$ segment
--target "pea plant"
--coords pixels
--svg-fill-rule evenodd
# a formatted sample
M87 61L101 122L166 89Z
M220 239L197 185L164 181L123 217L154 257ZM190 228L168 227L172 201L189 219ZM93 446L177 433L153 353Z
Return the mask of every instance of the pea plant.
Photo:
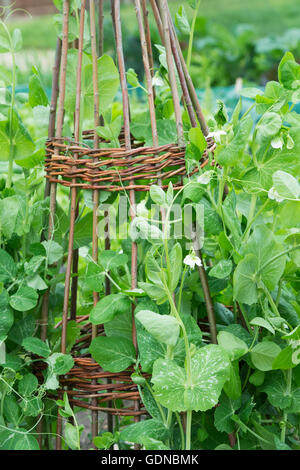
M300 187L299 183L300 117L293 109L300 100L300 66L288 51L279 64L277 81L267 82L265 89L245 88L231 116L221 101L214 115L207 114L210 135L218 146L202 169L200 162L207 143L199 128L191 128L187 112L183 112L186 176L179 191L170 181L167 191L153 183L149 192L136 194L136 218L124 222L129 234L124 237L116 230L109 250L100 238L98 263L93 259L91 246L93 207L89 191L77 193L82 209L76 219L74 241L79 253L78 280L78 315L87 315L92 325L103 325L105 335L97 336L85 350L105 371L117 373L130 369L132 381L136 384L148 416L137 423L132 417L115 418L112 433L103 425L93 444L99 449L130 449L135 444L146 450L235 449L291 450L300 448L300 396L299 217ZM49 199L44 197L42 167L49 112L49 101L38 70L33 66L28 93L17 93L17 61L22 42L19 30L11 32L3 21L0 26L0 51L12 54L13 70L1 69L0 122L1 168L6 177L0 180L0 348L0 449L38 449L40 436L47 436L49 448L54 448L53 439L56 435L57 411L64 420L63 433L65 449L80 449L82 430L77 407L70 404L67 393L57 395L59 376L67 374L74 364L72 349L82 332L76 320L68 321L66 355L60 352L61 325L69 220L67 212L68 191L59 187L52 239L45 238ZM99 77L101 124L96 129L103 147L120 147L119 137L123 122L122 107L118 99L119 73L112 57L104 55L98 59ZM177 134L164 47L156 46L159 60L155 67L153 79L159 145L177 141ZM153 145L145 98L147 89L131 67L127 72L130 95L132 136L139 145ZM80 128L88 130L93 118L93 95L89 35L84 38L82 109ZM76 91L77 50L71 48L67 68L64 136L71 137ZM196 19L201 2L190 1L195 14L190 28L182 9L177 13L176 26L190 35L189 58L190 63ZM132 240L139 250L138 283L136 290L131 288L130 266ZM50 298L47 338L39 339L44 294ZM78 10L80 3L71 2L72 22L70 30L70 42L78 38ZM100 204L107 203L112 211L118 212L120 196L100 191ZM253 104L242 114L243 97L253 99ZM211 306L216 324L214 330L208 327ZM106 222L100 205L99 224L101 231ZM111 293L105 296L105 279L110 279ZM93 307L92 292L99 293L100 301ZM200 282L199 272L207 276L207 286ZM137 351L132 338L132 328L136 329ZM55 20L60 31L62 18L58 15ZM212 305L206 304L208 291ZM132 303L134 307L134 325L132 321Z
M115 436L104 433L98 448L107 448L107 442L135 442L147 449L212 449L285 449L299 448L299 287L298 283L299 265L299 161L297 157L299 141L299 117L292 109L299 99L298 65L291 53L286 53L278 68L279 82L268 82L263 92L254 88L242 90L242 95L253 99L253 105L241 116L242 96L229 120L222 102L209 121L211 134L218 143L214 166L186 179L183 189L174 193L171 182L166 193L157 185L152 186L149 195L138 205L138 217L131 225L131 238L138 241L144 254L139 276L138 292L134 293L136 301L135 314L139 353L136 359L131 333L128 292L129 286L116 283L116 292L102 299L91 311L90 318L94 325L105 324L106 337L95 338L90 347L91 354L100 365L115 373L132 365L136 368L131 378L137 383L144 404L152 418L128 426ZM187 249L185 239L176 240L170 215L175 202L203 206L204 241L201 259L191 246ZM206 308L197 270L203 264L207 273L217 324L217 344L209 344L210 334L205 331ZM199 141L187 126L187 169L198 165ZM104 266L109 258L113 278L125 255L103 252L99 257ZM151 201L166 211L166 217L160 229L154 219L149 205Z
M71 368L74 361L71 356L61 354L58 347L51 352L49 343L35 337L38 328L43 294L60 276L59 271L63 255L63 247L52 240L47 241L43 239L44 220L48 212L48 200L43 198L43 180L42 163L44 156L45 137L47 133L49 106L48 99L37 69L33 67L29 82L29 94L16 93L18 72L17 63L17 55L23 45L20 30L16 29L11 33L5 22L0 21L0 53L10 53L12 58L12 69L1 67L0 74L1 93L0 102L0 133L1 153L0 162L2 176L0 182L0 237L1 241L0 256L0 303L1 307L0 330L1 357L0 374L0 449L39 449L36 427L45 413L48 417L47 433L52 434L53 411L56 407L54 399L45 398L47 391L56 390L59 384L57 377ZM41 361L45 366L45 371L41 373L39 380L33 372L35 363ZM35 126L38 119L40 126Z

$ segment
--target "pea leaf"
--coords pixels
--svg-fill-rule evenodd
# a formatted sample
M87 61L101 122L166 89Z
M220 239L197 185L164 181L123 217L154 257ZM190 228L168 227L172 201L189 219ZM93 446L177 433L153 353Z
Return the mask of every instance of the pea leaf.
M296 199L300 199L300 186L296 178L295 178L290 174L284 171L278 170L272 175L273 183L275 189L279 195L284 198Z
M161 315L156 313L149 310L141 310L136 314L136 318L141 322L144 327L154 338L160 342L170 345L175 346L179 336L180 327L177 319L169 315Z
M272 112L266 112L262 117L258 123L256 129L258 142L262 142L269 139L274 136L278 133L282 125L282 119L278 113Z
M246 343L242 340L235 336L229 332L225 331L221 331L218 335L218 343L227 353L230 359L233 360L239 359L241 356L245 355L248 351L248 347Z
M99 95L101 96L100 105L100 114L103 114L111 105L119 87L119 74L112 58L108 55L104 55L97 60L98 68L98 83ZM91 119L93 115L93 103L94 97L93 82L92 78L93 74L93 69L91 61L87 55L84 55L83 59L82 74L82 88L81 92L82 102L82 111L84 118ZM67 83L65 107L69 113L73 113L75 109L76 95L76 80L74 80L74 76L76 76L78 51L74 49L68 52Z
M273 406L285 409L292 405L292 392L289 394L286 393L286 385L285 381L281 372L277 371L267 375L264 385L260 389L261 392L265 392L268 396L270 402Z
M102 368L110 372L120 372L128 367L137 360L135 359L136 354L135 349L131 341L125 338L115 336L113 337L98 337L94 338L89 349L90 352L95 361L99 363Z
M162 421L157 419L148 419L137 423L131 424L121 431L120 438L125 441L130 442L136 443L143 444L144 438L150 438L155 439L162 440L166 438L168 433L168 429L164 425Z
M122 294L112 294L106 296L102 298L92 310L90 314L90 320L92 324L96 325L105 323L111 321L116 315L125 313L130 311L131 304L130 300L126 295Z
M127 311L126 313L120 314L115 317L111 321L104 323L104 328L106 336L117 336L126 338L131 341L132 337L132 315L131 311Z
M30 77L29 82L29 103L32 108L36 107L37 106L47 106L48 104L48 98L45 91L40 78L38 74L35 74Z
M8 294L6 290L3 290L0 295L0 337L1 337L7 334L11 328L14 322L14 315L12 310L9 305L9 298Z
M182 251L180 243L176 243L172 249L170 253L170 265L172 266L172 270L170 274L171 276L170 282L170 286L171 292L175 290L178 284L182 271Z
M281 61L279 65L278 71L278 75L279 81L284 87L290 90L296 89L300 87L300 65L296 62L294 57L291 52L286 52Z
M18 195L14 195L0 200L0 221L1 219L0 228L2 233L7 239L11 238L14 233L20 236L28 231L28 227L24 227L24 218L26 209L25 204L24 198Z
M234 273L233 281L234 289L234 297L241 302L250 305L254 304L257 300L257 288L255 283L253 282L255 273L257 270L257 261L256 257L252 254L247 254L239 263Z
M166 353L166 346L162 343L158 342L151 334L147 332L138 320L136 323L138 345L139 353L142 369L145 372L152 372L153 363L160 358L164 358Z
M300 137L298 127L291 129L289 132L295 143L294 147L291 150L285 147L281 150L273 149L271 146L265 154L263 147L258 155L259 164L258 167L250 166L246 172L243 178L242 177L244 189L250 192L255 192L256 194L261 190L265 191L270 189L273 185L272 176L276 171L283 169L282 164L284 160L284 170L296 177L300 175L300 162L297 157L300 147Z
M76 426L68 422L65 425L64 433L64 437L67 444L72 450L80 450L80 445L78 433L79 432Z
M201 411L205 411L211 408L218 402L219 396L224 385L228 378L230 364L226 353L218 345L210 345L202 347L195 353L191 360L191 376L189 382L184 369L171 360L165 359L159 359L154 363L152 381L154 384L154 390L157 400L165 407L173 411L185 411L190 410Z
M29 133L25 127L17 111L13 110L11 118L12 119L8 118L4 121L0 121L0 143L1 149L0 160L6 161L9 157L11 150L11 140L12 142L12 149L13 155L15 160L22 159L35 151L35 145ZM11 134L9 133L11 128Z
M127 263L128 259L127 255L122 253L117 253L109 250L105 250L100 253L99 257L99 261L100 263L107 272L111 269L123 266Z
M130 68L126 73L128 83L133 87L139 87L139 82L137 74L134 69Z
M231 272L232 268L232 261L230 260L221 260L210 270L209 275L210 277L214 277L219 279L223 279L229 276Z
M236 360L230 363L229 379L225 382L224 387L224 391L229 398L233 400L235 400L239 399L242 393L242 388L240 376L239 366L239 362L240 361Z
M17 433L12 429L8 431L6 430L0 433L0 449L3 450L40 450L38 442L34 436L28 433L26 429L22 428L19 428Z
M277 369L286 370L291 369L297 366L300 362L299 353L299 348L298 351L291 346L293 345L288 346L282 350L280 352L275 358L272 364L272 369Z
M234 136L230 143L225 146L220 146L220 150L217 150L216 154L216 158L218 162L221 166L228 167L238 165L246 146L250 133L252 129L253 123L251 116L249 114L239 121L234 132Z
M272 333L273 334L275 334L275 331L273 327L268 321L261 317L256 317L250 321L250 324L253 325L262 327L266 329Z
M20 287L16 293L10 297L10 304L15 310L20 311L25 311L30 310L36 306L38 301L38 294L35 289L26 286L24 287Z
M251 305L257 301L257 287L262 281L270 291L274 290L284 271L286 260L285 256L275 257L284 251L281 245L275 237L272 231L265 226L261 225L256 227L247 244L243 249L244 258L238 264L233 276L234 296L238 301Z
M34 417L38 416L43 409L43 404L42 400L38 397L29 397L31 398L24 399L20 404L22 411L23 412L25 416L30 416Z
M222 394L219 405L216 409L214 415L214 423L217 430L221 432L232 433L235 427L234 423L231 418L239 408L241 404L240 400L232 400L228 398L225 394Z
M17 268L13 259L7 252L0 248L0 282L6 283L5 282L14 280L14 278L16 274Z
M255 345L251 352L251 359L255 367L261 371L265 371L272 370L272 365L275 358L281 352L281 348L277 344L270 341L265 341Z
M26 351L31 352L39 356L46 358L50 355L50 349L48 345L45 342L38 338L34 337L30 337L23 340L22 345Z
M190 33L190 27L186 13L185 9L183 5L180 5L180 6L175 16L175 24L176 26L182 34L189 35Z
M35 375L29 373L25 375L24 375L20 381L19 382L18 387L19 393L23 396L30 396L38 387L38 381Z
M207 143L205 138L200 128L196 127L198 128L191 128L189 132L189 139L192 144L197 148L200 153L200 157L207 146Z
M157 185L153 184L150 188L150 196L153 201L157 204L160 205L164 205L166 201L166 197L164 191Z
M94 438L93 441L97 449L106 449L104 450L110 449L115 442L115 439L113 434L109 432L102 432L101 435Z
M100 292L101 291L103 286L104 274L102 270L103 269L100 269L98 265L93 262L89 262L91 263L88 263L87 268L84 279L85 284L87 287L89 289L96 292Z
M44 247L46 251L47 261L48 259L48 264L50 265L60 260L63 255L63 250L61 246L56 242L52 240L47 240L49 241L43 241L42 244Z

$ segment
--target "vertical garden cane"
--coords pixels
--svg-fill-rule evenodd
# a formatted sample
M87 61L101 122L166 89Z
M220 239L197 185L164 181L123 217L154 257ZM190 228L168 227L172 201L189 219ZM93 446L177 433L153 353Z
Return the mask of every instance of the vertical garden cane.
M195 107L196 113L205 136L208 134L207 127L197 96L195 98L195 91L190 79L186 81L185 78L189 76L182 54L180 55L179 49L176 42L174 31L167 3L163 0L159 0L160 12L155 1L151 0L151 3L159 32L163 35L162 39L165 44L167 57L169 57L169 66L173 67L173 60L171 59L170 50L172 50L185 102L191 122L192 127L197 127L197 123L192 107L192 102ZM210 294L205 269L202 261L202 266L198 266L199 275L204 294L206 306L209 322L212 342L216 344L216 326L214 314L213 305ZM198 242L195 238L193 244L196 255L203 261ZM175 81L172 88L175 94L174 100L179 101L179 98L176 99L177 86ZM193 100L190 97L189 92L192 92ZM193 233L196 233L194 226ZM190 81L190 87L187 86Z
M71 273L73 258L74 234L77 203L76 196L77 198L77 189L73 186L71 190L70 213L70 224L67 261L65 281L64 298L63 306L62 327L61 350L62 354L66 352L66 341L67 329L68 311L70 287ZM76 84L77 82L76 91L75 118L74 123L75 132L74 130L75 141L79 142L81 129L80 128L80 112L82 69L82 58L83 42L84 28L85 6L85 0L82 0L81 4L80 19L80 28L78 50L78 58ZM58 435L57 443L57 447L61 448L61 440ZM74 158L78 155L75 153Z

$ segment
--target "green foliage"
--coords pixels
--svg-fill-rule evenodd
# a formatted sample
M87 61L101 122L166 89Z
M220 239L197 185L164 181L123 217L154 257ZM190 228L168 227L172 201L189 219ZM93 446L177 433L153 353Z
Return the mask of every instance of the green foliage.
M180 191L161 175L162 184L152 184L148 194L136 194L137 215L133 221L125 220L122 227L131 225L127 241L115 227L110 250L101 238L97 261L92 248L93 201L88 190L77 194L80 210L76 216L74 248L79 250L78 276L74 270L72 282L78 282L78 318L68 321L66 328L66 354L61 353L61 324L64 301L65 264L69 247L68 193L65 188L58 189L53 238L47 239L48 197L44 202L42 165L49 112L49 102L41 73L33 66L28 95L17 96L17 70L0 70L5 89L0 98L0 119L1 167L7 175L7 181L0 181L1 246L0 251L0 345L6 344L6 354L0 365L0 449L39 449L34 430L42 414L50 443L55 432L57 406L63 421L64 448L80 450L80 427L70 389L55 403L53 397L60 388L60 377L73 372L77 354L90 355L106 371L118 374L127 370L150 416L135 424L130 416L115 420L113 432L101 432L93 441L98 449L129 448L133 442L147 450L206 449L228 449L228 434L236 438L235 449L299 449L300 376L299 371L299 203L300 191L299 180L300 118L292 108L300 101L300 67L292 53L286 53L279 64L278 79L267 83L264 90L248 87L241 92L241 97L233 113L228 112L223 102L218 99L217 110L208 117L210 135L218 143L214 156L217 165L199 166L207 144L200 127L193 128L184 112L184 140L188 174ZM256 40L248 27L231 34L225 29L211 29L215 54L209 54L211 41L205 41L207 24L197 15L199 3L192 1L176 10L176 27L191 46L194 32L203 34L194 43L191 71L199 80L211 70L211 81L231 79L240 69L241 58L262 60L268 44ZM119 73L112 58L105 54L98 61L101 124L96 129L104 148L122 146L123 115L119 97ZM165 49L158 45L159 65L153 77L159 145L173 143L177 141L176 125L168 80ZM141 76L133 63L127 70L127 82L144 96L138 103L134 91L130 96L132 136L139 145L152 146L153 139ZM89 34L85 34L84 44L81 130L93 122L93 86ZM64 136L72 136L76 93L77 49L70 49L68 59ZM193 250L186 232L177 238L175 226L178 221L185 230L196 221L205 235L200 257ZM15 54L23 46L20 31L0 31L0 52ZM46 342L38 338L44 294L49 294L50 312ZM211 329L207 328L208 296L212 299L216 323L218 344L211 344ZM136 243L138 252L137 287L131 285L131 241ZM77 1L71 3L70 42L78 38ZM181 207L195 209L191 220L171 215L175 202ZM101 190L98 197L117 213L119 198ZM103 325L104 331L88 344L90 324ZM258 119L243 108L244 98L252 99ZM151 203L158 205L164 220L158 224ZM101 206L99 210L98 234L106 224ZM61 14L54 20L61 36ZM133 338L133 317L135 321L138 349ZM233 73L224 72L225 57ZM90 139L83 137L85 146L92 146ZM113 399L115 407L123 407L121 401ZM181 412L187 413L183 429ZM203 220L196 210L203 206ZM207 285L202 281L205 272L208 280Z

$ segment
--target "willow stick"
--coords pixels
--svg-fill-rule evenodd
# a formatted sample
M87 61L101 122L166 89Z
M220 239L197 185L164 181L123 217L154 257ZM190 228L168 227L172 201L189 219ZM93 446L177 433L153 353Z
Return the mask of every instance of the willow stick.
M98 7L98 23L99 33L98 48L99 56L100 58L103 54L104 48L104 27L103 29L104 21L103 1L104 0L99 0Z
M131 150L130 118L130 112L128 91L127 84L125 64L124 58L122 38L122 32L120 14L120 0L113 1L112 9L115 32L115 37L117 54L123 105L124 134L125 140L125 146L126 150ZM137 246L135 242L132 242L131 249L131 288L134 289L137 287ZM131 222L136 217L136 204L135 193L134 189L129 191L130 207L130 214ZM132 302L132 335L133 343L137 354L137 340L135 322L135 306ZM134 411L139 411L139 401L134 401ZM135 421L139 420L139 416L135 416ZM132 185L133 181L130 181L129 185Z
M53 138L55 134L55 124L56 118L57 104L59 89L59 78L61 58L62 41L58 38L56 49L55 60L53 69L52 90L50 109L50 113L48 131L48 139ZM46 341L47 336L48 310L49 308L49 287L43 297L42 305L41 324L41 329L40 333L42 341ZM51 185L49 180L47 177L46 181L44 195L45 198L49 197L50 193L50 189ZM41 239L43 241L45 237L43 232ZM54 219L54 212L53 217Z
M124 132L126 150L131 150L130 120L129 101L126 75L122 39L122 34L120 14L120 0L114 0L113 4L113 9L115 32L116 46L119 70L120 78L120 82L122 94L123 108ZM132 243L131 270L131 288L135 289L137 285L137 248L136 243ZM130 206L130 215L132 221L136 214L135 190L129 190ZM134 317L134 305L132 305L133 333L133 342L136 349L137 347ZM130 181L130 186L134 181Z
M190 119L192 127L197 127L198 125L193 106L189 93L182 66L179 53L177 47L172 28L169 20L170 34L170 39L171 47L177 71L183 94L184 99L186 106ZM160 13L156 4L155 0L150 0L155 19L162 43L165 44L163 28L162 22L160 17Z
M61 352L66 353L66 341L67 327L68 311L70 287L71 272L73 257L74 236L76 212L76 203L77 191L76 187L72 186L71 191L70 214L70 225L69 234L68 251L66 271L63 308L62 323L62 333ZM85 8L86 0L82 0L81 3L79 35L78 55L78 59L76 81L76 92L75 115L75 125L74 134L76 143L80 140L80 118L81 86L82 66L83 44L84 26ZM75 177L74 179L73 177L72 184L76 183ZM76 158L75 153L73 158Z
M55 56L55 60L53 68L52 89L51 95L50 110L48 130L48 138L53 138L55 134L55 125L56 119L57 105L59 90L59 78L61 58L62 48L62 40L58 37L57 42Z
M64 107L66 87L67 56L68 54L68 42L69 22L70 0L64 0L63 9L63 33L62 38L61 61L59 85L59 92L58 107L56 127L56 136L59 140L62 136L64 115ZM51 183L50 188L50 210L48 230L48 238L49 240L53 238L54 230L54 220L56 204L56 183ZM61 450L62 417L58 413L57 420L57 427L56 450ZM56 147L54 149L55 153L59 151ZM58 397L61 398L61 393ZM49 292L48 297L49 299Z
M76 318L77 284L77 279L71 282L71 271L76 272L78 269L78 251L74 249L74 241L75 221L78 214L77 187L73 186L71 187L70 206L70 216L68 248L65 282L62 321L61 352L65 355L66 351L68 314L68 309L70 290L70 284L72 284L70 314L72 319ZM82 59L83 52L84 28L85 8L86 0L81 0L78 48L78 56L76 80L76 95L74 119L74 137L76 142L80 141L81 128L80 123L81 93ZM72 178L72 185L76 184L76 178ZM78 159L78 154L74 152L74 159Z
M169 33L169 37L173 55L177 70L185 101L191 122L192 127L196 127L198 126L193 109L194 107L194 103L190 96L190 89L187 83L186 76L182 62L180 58L181 51L175 31L172 24L170 15L168 10ZM205 303L207 312L211 337L211 341L216 344L217 342L217 334L215 317L213 304L209 289L207 275L203 263L202 255L197 238L193 242L194 251L201 260L201 265L198 269L200 280L204 294ZM160 16L160 13L154 0L150 0L157 25L161 34L163 31L163 23ZM208 128L203 115L202 118L202 128ZM161 12L166 10L168 7L167 2L163 0L165 4L165 9L161 6ZM199 105L195 110L198 118L197 109L201 109ZM195 225L193 229L196 234Z
M53 68L51 100L50 105L50 110L48 130L48 139L53 138L55 134L55 124L56 120L57 104L59 89L59 77L61 58L62 41L59 37L57 40L54 64ZM42 307L40 325L40 337L42 341L45 341L47 337L48 315L49 311L49 300L50 288L48 288L43 296L42 303ZM41 416L36 429L38 434L38 442L41 449L42 447L42 441L43 419ZM47 178L45 183L44 196L45 200L50 194L50 182L48 178ZM41 237L41 241L45 241L45 233L43 230Z
M148 101L152 134L153 146L157 148L159 144L158 139L157 125L156 121L155 108L152 80L150 69L149 57L147 47L147 42L145 34L141 12L141 7L140 0L135 0L135 7L139 30L141 45L144 68L147 87L148 95Z
M99 112L99 100L98 77L98 67L97 56L95 14L95 4L94 0L90 0L90 23L91 39L92 59L93 81L94 103L94 128L95 126L93 145L94 149L99 148L99 138L95 128L100 125ZM98 220L99 194L99 190L95 189L93 191L93 228L92 251L92 256L95 263L98 263L98 232L97 234ZM99 0L99 54L103 55L103 2ZM98 435L98 413L96 410L92 410L92 436L93 438ZM99 300L99 293L94 291L93 294L93 304L95 307ZM92 325L92 340L96 337L98 332L96 325ZM95 408L97 405L97 398L92 398L92 404ZM92 383L96 385L97 381L93 379Z
M170 85L173 98L175 116L177 131L178 141L179 147L184 147L183 127L181 110L180 105L180 100L176 81L176 77L173 58L172 54L169 28L168 11L168 6L166 0L159 0L163 30L166 55Z
M151 75L153 78L154 74L154 65L152 47L151 36L150 27L148 19L148 15L149 13L147 9L147 5L146 0L141 0L142 9L143 15L143 19L145 31L146 43L147 47L149 64L150 68Z
M143 25L143 21L142 17L140 0L135 0L135 7L139 30L143 62L146 81L146 85L148 94L148 102L152 135L153 148L157 148L159 145L156 116L155 111L155 100L154 88L152 83L151 66L149 60L149 55L150 53L147 46L147 40L145 32ZM165 208L160 208L161 219L163 224L165 220ZM157 180L159 186L162 187L162 181L159 176ZM154 156L157 157L156 153Z
M202 110L200 105L196 91L190 75L185 61L182 53L178 38L176 34L175 29L168 6L167 4L167 8L169 20L172 27L174 38L176 42L177 48L179 54L180 60L186 80L192 102L202 131L206 138L209 133L209 129L207 124Z

